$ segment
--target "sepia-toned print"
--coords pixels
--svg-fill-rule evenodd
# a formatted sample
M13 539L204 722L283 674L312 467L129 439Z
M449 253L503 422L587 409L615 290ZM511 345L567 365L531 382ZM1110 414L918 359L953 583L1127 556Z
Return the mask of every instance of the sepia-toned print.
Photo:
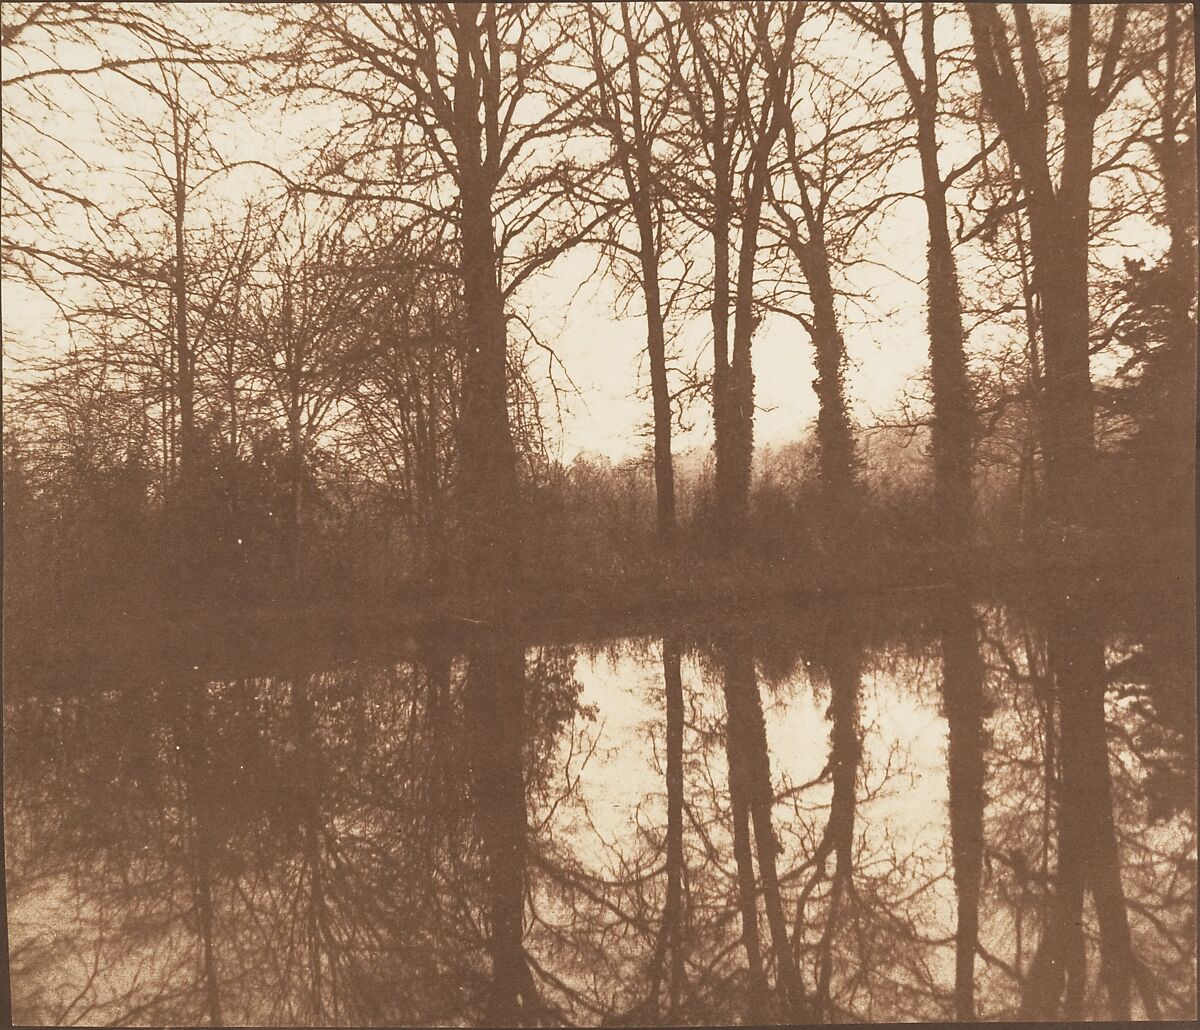
M589 3L5 3L2 8L3 618L4 1016L25 1026L686 1026L1196 1019L1196 526L1197 168L1194 4L611 2Z

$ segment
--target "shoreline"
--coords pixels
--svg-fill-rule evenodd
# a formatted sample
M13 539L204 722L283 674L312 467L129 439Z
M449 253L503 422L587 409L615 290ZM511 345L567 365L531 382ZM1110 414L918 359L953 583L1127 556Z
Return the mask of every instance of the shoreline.
M535 645L676 632L682 635L723 622L731 630L785 614L812 615L833 607L851 606L857 617L878 619L877 611L902 598L911 599L910 610L928 609L930 599L947 590L978 601L1047 600L1056 596L1102 591L1107 596L1147 596L1173 603L1195 597L1195 568L1178 563L1043 563L1031 552L1015 562L1009 554L1000 569L977 554L948 572L884 576L878 570L824 582L785 569L732 571L709 565L683 578L679 569L653 583L644 574L585 585L570 583L523 586L500 597L485 600L452 590L402 594L388 600L333 598L319 604L283 600L238 605L216 600L170 611L159 605L117 607L79 619L35 617L28 613L4 612L4 671L24 678L40 669L101 662L118 667L124 661L152 660L215 667L242 660L269 666L301 659L336 662L364 655L383 657L410 653L432 638L470 639L495 633L519 634Z

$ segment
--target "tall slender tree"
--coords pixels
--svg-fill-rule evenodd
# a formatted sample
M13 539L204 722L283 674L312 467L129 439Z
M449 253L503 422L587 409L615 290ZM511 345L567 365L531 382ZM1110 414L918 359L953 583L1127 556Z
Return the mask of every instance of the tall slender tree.
M614 163L636 231L637 276L644 301L653 414L657 530L662 541L670 542L677 528L672 443L672 403L668 378L666 326L669 299L664 297L662 265L667 256L666 206L659 183L661 157L655 154L671 104L669 81L651 79L645 89L647 50L663 32L653 32L645 7L619 3L619 25L610 25L596 5L588 8L588 49L595 82L595 117L611 144ZM605 46L610 36L619 39L616 61L607 58ZM608 245L618 253L626 248L615 238Z
M1044 358L1044 408L1042 425L1051 512L1057 531L1073 540L1087 520L1089 490L1095 478L1095 409L1090 368L1090 313L1088 299L1088 264L1096 119L1108 108L1132 73L1121 54L1129 12L1127 5L1113 6L1107 29L1100 41L1099 68L1093 85L1093 11L1088 5L1073 5L1066 17L1066 74L1059 84L1031 8L1014 3L1011 14L1017 45L996 4L972 4L967 6L982 97L1020 174L1029 221L1033 285L1039 299ZM1062 160L1055 171L1051 118L1055 99L1061 111Z
M762 216L770 173L771 153L790 116L788 98L795 67L799 30L806 13L805 3L755 4L724 6L680 3L678 22L664 20L669 70L681 97L684 119L680 140L688 155L675 170L676 195L711 236L713 259L709 306L713 332L713 366L712 389L717 512L724 548L741 546L748 511L753 452L754 394L752 343L761 312L756 308L754 291ZM730 242L738 239L734 268ZM700 195L696 196L696 179L704 177ZM692 171L698 156L701 168Z
M934 472L935 509L944 542L958 548L966 542L970 524L974 399L967 371L962 307L956 259L950 231L947 192L953 181L977 162L975 157L965 167L942 173L938 129L942 72L935 35L937 13L933 3L920 3L920 66L915 68L904 45L915 5L872 4L868 7L848 3L843 8L851 19L885 42L902 81L917 130L916 143L921 172L921 196L925 209L928 235L926 284L933 412L931 442Z

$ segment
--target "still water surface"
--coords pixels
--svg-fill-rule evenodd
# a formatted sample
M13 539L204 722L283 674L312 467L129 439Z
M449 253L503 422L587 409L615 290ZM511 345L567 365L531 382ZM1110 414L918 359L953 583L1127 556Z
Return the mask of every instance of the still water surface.
M115 677L86 669L43 673L9 686L5 710L5 830L14 1021L29 1024L682 1024L1043 1018L1190 1017L1195 1013L1195 751L1190 639L1150 618L1069 620L1052 610L943 598L896 602L882 618L837 605L653 634L542 644L501 632L425 635L400 655L238 670L150 660Z

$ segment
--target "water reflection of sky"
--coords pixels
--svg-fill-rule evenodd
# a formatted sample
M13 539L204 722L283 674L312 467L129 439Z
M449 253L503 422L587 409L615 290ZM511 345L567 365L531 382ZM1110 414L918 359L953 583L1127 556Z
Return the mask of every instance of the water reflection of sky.
M321 673L208 681L198 669L185 682L159 670L79 696L61 688L6 701L6 844L14 1000L17 1021L196 1023L216 1009L225 1022L486 1022L498 957L486 930L503 901L498 855L519 855L513 887L525 896L519 948L550 1018L581 1023L666 1016L667 760L663 645L656 637L526 650L525 722L508 723L502 689L471 731L471 677L488 685L491 665L477 654L378 665L364 660ZM963 831L951 823L955 804L983 827L973 1004L985 1018L1015 1018L1026 995L1057 872L1055 777L1066 710L1048 705L1048 652L1037 633L1000 611L981 611L982 694L972 710L984 783L979 796L953 795L942 665L936 635L897 637L863 647L853 679L832 685L821 647L774 642L757 653L754 686L765 732L778 893L802 980L813 993L823 975L831 1013L866 1020L954 1018L956 1003ZM1132 947L1163 1016L1184 1017L1194 1005L1195 801L1179 790L1195 757L1168 719L1179 663L1144 663L1145 641L1113 636L1105 656L1114 673L1104 708L1113 818ZM682 647L682 960L679 1022L727 1022L745 1017L746 965L729 773L731 752L756 761L754 735L730 738L729 645L707 642ZM837 854L813 866L833 823L832 739L845 714L863 746L855 768L848 878L836 888ZM479 806L481 780L504 780L504 754L524 754L523 822ZM759 949L768 981L778 976L759 824L750 819ZM1081 1017L1106 1017L1101 935L1091 903L1082 911L1090 982ZM499 726L523 725L524 750L505 752ZM1134 1015L1150 1011L1137 989Z

